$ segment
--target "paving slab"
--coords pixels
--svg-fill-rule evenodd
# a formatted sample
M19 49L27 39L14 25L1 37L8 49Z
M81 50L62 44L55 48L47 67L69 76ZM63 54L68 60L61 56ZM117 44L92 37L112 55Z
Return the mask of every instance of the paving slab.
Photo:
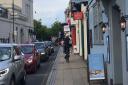
M59 50L58 56L57 54L57 58L55 62L50 75L47 82L47 85L89 85L87 79L87 69L86 62L78 55L70 54L70 63L66 63L66 60L65 62L63 51L61 47Z

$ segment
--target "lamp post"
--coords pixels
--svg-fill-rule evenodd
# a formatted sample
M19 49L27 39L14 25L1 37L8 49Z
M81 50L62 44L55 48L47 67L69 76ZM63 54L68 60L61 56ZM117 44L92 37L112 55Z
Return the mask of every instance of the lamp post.
M12 43L15 43L15 39L14 32L14 0L12 0L12 9L13 15L12 13L13 17L12 15L13 19L13 24L12 37Z

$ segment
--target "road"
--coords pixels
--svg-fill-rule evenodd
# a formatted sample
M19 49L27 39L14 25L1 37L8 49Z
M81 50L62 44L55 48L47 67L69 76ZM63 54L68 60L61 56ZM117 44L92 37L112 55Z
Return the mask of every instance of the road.
M35 74L31 74L27 75L26 84L27 85L46 85L47 80L50 72L51 72L52 65L53 65L57 55L58 51L58 48L60 47L56 47L55 50L55 51L50 57L48 61L44 62L42 62L40 67L36 73Z

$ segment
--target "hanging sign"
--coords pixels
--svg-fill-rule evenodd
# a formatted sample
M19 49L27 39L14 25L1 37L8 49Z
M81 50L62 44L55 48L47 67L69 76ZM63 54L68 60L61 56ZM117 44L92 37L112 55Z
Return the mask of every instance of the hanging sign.
M73 18L75 19L73 20L82 20L83 18L83 13L81 12L74 12Z
M65 25L64 28L64 32L66 32L70 31L70 29L69 25Z
M90 53L88 62L89 64L89 79L92 80L100 80L105 79L105 71L104 62L104 58L102 54L91 54Z

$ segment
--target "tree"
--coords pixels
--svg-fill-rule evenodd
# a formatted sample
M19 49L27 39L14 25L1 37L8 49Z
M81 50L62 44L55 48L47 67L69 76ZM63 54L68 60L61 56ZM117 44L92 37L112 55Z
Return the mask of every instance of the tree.
M51 28L46 27L48 26L42 25L40 20L34 20L34 32L35 30L37 40L41 41L46 40L50 40L50 39L52 36L57 37L58 37L59 31L60 33L63 29L63 28L60 22L57 21L53 23Z
M47 39L47 27L41 24L41 21L34 20L34 32L35 30L37 40L41 41Z
M51 28L52 32L52 36L54 36L58 37L59 32L62 32L63 30L63 28L60 22L56 21L57 22L54 22Z

